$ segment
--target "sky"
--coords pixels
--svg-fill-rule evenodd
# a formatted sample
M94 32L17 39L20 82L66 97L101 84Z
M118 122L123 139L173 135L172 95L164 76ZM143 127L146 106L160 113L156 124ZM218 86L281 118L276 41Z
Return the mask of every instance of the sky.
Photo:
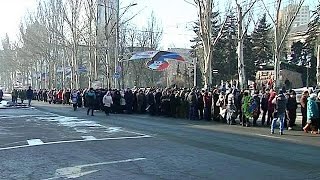
M132 3L137 3L137 5L130 8L128 12L133 14L140 12L130 23L137 25L137 29L141 30L146 26L151 13L152 11L163 29L163 35L160 47L164 50L168 48L189 48L192 44L190 41L195 35L192 30L192 24L197 18L197 9L183 0L120 0L120 8ZM11 39L16 40L19 28L19 25L24 15L26 15L28 11L33 11L37 5L37 0L0 0L0 39L2 39L7 32ZM311 2L315 0L306 0ZM223 1L227 3L227 0Z
M142 9L142 12L136 17L132 20L135 24L146 25L148 21L150 16L152 12L153 12L163 29L163 36L161 45L164 49L169 48L190 48L191 44L190 40L195 36L192 30L193 23L197 18L197 9L193 6L187 3L183 0L135 0L134 2L138 3L137 7L131 7L134 9Z
M4 38L6 33L8 33L9 37L12 39L17 39L17 34L19 30L19 25L23 16L28 13L28 9L32 9L35 5L36 4L36 0L0 0L0 39Z
M120 7L132 2L136 3L138 4L130 9L129 13L135 14L136 12L140 12L132 21L131 23L136 24L141 30L146 26L152 10L160 24L163 28L163 37L160 46L165 49L169 47L185 48L189 48L191 45L190 40L194 34L190 29L190 23L196 19L197 15L197 12L194 6L188 4L182 0L135 0L137 1L129 0L121 0L120 3ZM16 40L19 29L19 25L24 15L26 15L29 11L33 11L37 4L37 0L0 0L0 39L4 38L7 32L10 38L11 39Z

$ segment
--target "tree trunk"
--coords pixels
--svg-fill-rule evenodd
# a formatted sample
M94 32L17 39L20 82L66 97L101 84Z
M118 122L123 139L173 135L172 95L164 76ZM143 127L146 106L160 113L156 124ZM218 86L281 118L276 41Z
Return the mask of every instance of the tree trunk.
M240 89L246 89L247 87L247 82L245 74L245 70L243 52L244 45L243 28L243 18L242 9L238 4L238 44L237 49L238 57L238 67L239 83Z
M316 73L317 81L317 86L320 87L320 45L318 45L317 48L317 75Z
M280 56L281 52L280 53L281 49L279 46L279 30L280 29L276 28L275 33L275 46L274 63L274 77L273 77L275 84L275 88L279 88L280 86L280 62L281 54Z

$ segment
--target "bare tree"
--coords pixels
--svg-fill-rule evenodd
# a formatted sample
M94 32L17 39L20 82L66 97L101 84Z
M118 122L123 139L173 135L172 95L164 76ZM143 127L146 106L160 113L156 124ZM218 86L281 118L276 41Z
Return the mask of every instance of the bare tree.
M67 0L67 2L64 8L64 15L65 20L68 25L68 28L71 35L71 46L72 44L71 53L71 88L79 88L79 76L78 67L79 69L78 60L78 50L80 38L80 35L82 30L80 22L80 15L83 1L73 0Z
M272 15L265 2L265 0L261 0L263 6L267 12L267 13L271 19L274 25L274 44L275 48L274 61L274 77L276 89L280 87L280 69L281 53L283 49L285 41L290 31L292 25L296 17L305 1L306 0L291 0L289 4L290 4L285 11L282 11L282 12L286 14L281 16L281 8L284 2L283 0L276 0L275 3L275 11L274 15Z
M213 0L194 0L196 6L198 10L199 22L200 37L202 42L204 53L204 69L203 76L204 82L206 87L210 86L212 82L212 66L213 50L219 39L221 38L224 25L225 25L227 18L226 16L225 19L216 37L213 37L212 32L212 23L211 21L212 13L214 5Z
M247 83L245 75L245 67L243 54L244 44L244 37L246 34L249 23L247 23L244 30L243 26L243 22L245 17L249 12L257 1L258 0L250 0L248 3L246 8L244 12L243 11L243 7L239 2L238 0L235 0L237 8L238 14L238 23L237 21L238 29L238 50L237 48L238 56L238 73L240 88L243 89L247 86Z
M93 77L93 65L95 61L93 56L94 50L93 46L94 44L94 35L95 37L94 28L96 28L93 23L97 20L96 19L95 15L96 11L94 7L95 5L93 0L86 0L85 5L87 19L88 27L88 38L89 56L89 60L88 58L89 64L89 86L90 88ZM95 74L93 78L97 78Z

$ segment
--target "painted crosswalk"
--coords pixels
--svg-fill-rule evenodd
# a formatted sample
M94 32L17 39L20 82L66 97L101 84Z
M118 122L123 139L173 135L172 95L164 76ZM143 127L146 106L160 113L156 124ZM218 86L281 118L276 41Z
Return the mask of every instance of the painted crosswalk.
M51 113L46 113L38 110L24 111L23 113L19 113L20 109L15 112L7 114L0 112L0 121L1 125L0 132L0 150L3 150L18 147L26 147L43 145L65 143L92 141L117 140L124 139L130 139L152 137L143 133L131 131L127 129L110 125L104 122L102 123L97 120L68 116L63 116Z

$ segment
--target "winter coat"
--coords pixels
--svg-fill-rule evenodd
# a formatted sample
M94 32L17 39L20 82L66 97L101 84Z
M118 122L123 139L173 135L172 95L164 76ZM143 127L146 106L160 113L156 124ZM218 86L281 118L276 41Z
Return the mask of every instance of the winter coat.
M134 100L134 96L132 92L130 91L126 92L125 91L124 100L125 98L125 102L127 105L131 105L132 106Z
M203 98L204 103L204 107L209 108L211 108L212 104L212 96L208 95L204 95Z
M276 103L274 103L276 106L276 108L275 108L278 113L281 114L286 112L287 99L286 99L285 95L281 94L280 95L275 98L277 99L272 100Z
M104 106L108 107L112 107L111 106L113 103L112 97L111 96L106 94L105 96L104 94L103 101Z
M252 112L249 111L252 98L249 96L243 96L242 101L242 111L245 117L247 118L251 118L252 116Z
M275 107L275 103L274 105L272 102L276 95L273 91L272 93L270 93L268 101L268 111L273 112Z
M75 104L79 101L78 100L79 97L77 92L75 92L71 94L71 100L73 104Z
M189 105L190 105L194 107L197 105L197 98L195 93L194 92L190 92L192 93L189 93L188 97L187 101L188 99Z
M231 93L229 93L226 97L226 108L229 110L236 110L235 102L235 98L233 94Z
M261 108L263 111L267 111L268 109L268 103L269 95L264 94L261 99Z
M301 108L301 112L304 114L308 113L307 112L307 102L308 96L304 95L302 95L300 100Z
M25 100L26 98L26 92L27 91L23 90L19 93L19 96L21 100Z
M27 99L32 99L33 97L33 90L32 89L28 89L26 93Z
M256 113L260 114L258 113L260 113L260 109L261 105L260 98L257 94L254 94L252 98L255 102L256 104L256 110L255 108Z
M307 119L310 120L315 118L319 118L319 109L317 104L315 100L309 97L307 103Z
M297 107L297 105L296 98L294 97L289 97L287 103L287 110L290 111L296 111Z
M203 109L204 107L203 95L200 93L197 95L198 105L198 107L199 109Z
M89 107L90 107L94 106L96 98L96 95L94 91L88 91L86 94L86 102Z

